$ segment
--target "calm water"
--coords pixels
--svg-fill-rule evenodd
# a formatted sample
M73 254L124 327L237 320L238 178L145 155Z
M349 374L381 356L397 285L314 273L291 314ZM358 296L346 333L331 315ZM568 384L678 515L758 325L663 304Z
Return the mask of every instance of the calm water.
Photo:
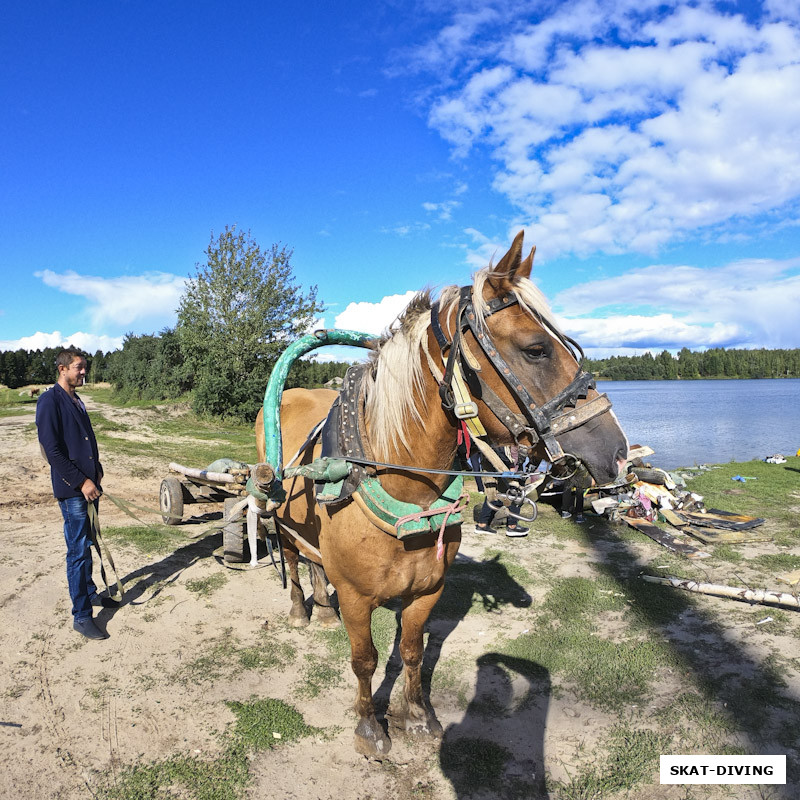
M763 458L774 453L794 455L800 447L800 379L767 380L637 381L599 382L598 389L607 393L630 442L650 446L656 454L648 458L654 465L667 469L702 463L719 463Z

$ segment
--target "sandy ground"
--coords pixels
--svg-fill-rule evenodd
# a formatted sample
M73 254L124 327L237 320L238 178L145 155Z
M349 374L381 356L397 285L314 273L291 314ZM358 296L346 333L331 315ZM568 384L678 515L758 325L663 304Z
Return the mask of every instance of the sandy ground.
M226 570L213 555L220 536L195 539L171 554L147 558L130 547L114 551L118 569L126 587L125 604L117 610L100 610L96 619L111 637L101 642L88 641L72 631L60 513L50 493L48 468L40 455L32 415L0 418L1 478L6 490L0 503L3 548L0 558L0 796L66 800L102 796L100 788L127 767L176 754L214 755L219 749L219 734L234 718L224 701L269 697L284 698L302 713L307 723L330 731L324 740L313 737L259 754L252 764L249 798L310 798L346 800L377 798L467 798L474 792L454 783L440 765L440 743L408 738L393 729L391 707L387 716L394 747L385 761L365 760L352 747L354 679L347 667L340 683L310 698L301 691L307 652L326 657L314 620L306 630L289 629L285 621L289 603L272 568L243 571ZM591 752L605 720L592 707L578 703L568 691L542 691L541 700L516 713L499 714L488 727L484 717L470 711L490 683L497 702L498 673L478 660L499 633L517 635L527 628L529 610L499 597L501 608L495 614L467 614L452 629L437 632L444 639L438 669L460 663L467 693L434 688L432 700L447 735L493 736L514 753L513 771L522 782L540 782L546 768L551 778L565 779L577 762ZM154 460L114 458L106 463L105 491L148 507L157 508L159 483L167 466ZM198 660L226 640L241 647L294 645L297 656L287 668L266 671L240 668L210 658L205 669ZM475 535L467 524L461 557L480 559L487 546L513 547L529 563L535 563L536 550L553 546L546 536L516 540ZM558 553L559 574L592 574L586 558L572 558L577 545L569 544ZM207 598L187 589L187 583L222 573L227 580ZM381 664L373 686L378 692L396 697L401 682ZM522 678L500 687L500 700L509 707L531 687ZM100 509L103 526L132 524L131 520L106 500ZM684 798L680 789L654 786L636 797ZM731 633L752 648L752 620ZM103 408L103 413L133 422L138 412ZM531 590L534 606L544 593ZM613 629L612 615L603 623Z

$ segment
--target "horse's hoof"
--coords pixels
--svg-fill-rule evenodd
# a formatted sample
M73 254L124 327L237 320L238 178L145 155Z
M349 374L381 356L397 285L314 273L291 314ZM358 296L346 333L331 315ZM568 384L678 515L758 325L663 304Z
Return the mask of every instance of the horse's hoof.
M391 749L391 741L385 734L381 726L373 719L371 722L366 719L362 719L359 723L356 729L354 739L354 747L357 752L365 756L381 758L389 753Z
M322 613L318 612L316 615L316 621L322 626L326 628L337 628L341 626L341 621L337 614L332 609L327 613Z
M288 620L290 626L296 628L304 628L308 626L310 621L309 618L304 615L296 615L298 616L289 615Z
M405 724L406 733L417 736L429 737L435 739L441 739L443 736L443 728L434 714L430 713L423 719L418 718L406 717Z

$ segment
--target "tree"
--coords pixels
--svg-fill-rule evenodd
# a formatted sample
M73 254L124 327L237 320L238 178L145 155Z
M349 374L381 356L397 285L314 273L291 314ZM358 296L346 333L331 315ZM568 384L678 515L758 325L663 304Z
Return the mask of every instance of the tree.
M186 365L194 374L193 405L198 412L253 420L261 404L265 387L272 367L280 354L289 343L307 331L324 307L317 302L315 285L305 295L295 283L291 263L292 251L276 243L264 253L249 233L238 232L235 226L226 228L216 240L213 235L206 253L207 263L198 265L195 277L190 279L179 306L176 333Z

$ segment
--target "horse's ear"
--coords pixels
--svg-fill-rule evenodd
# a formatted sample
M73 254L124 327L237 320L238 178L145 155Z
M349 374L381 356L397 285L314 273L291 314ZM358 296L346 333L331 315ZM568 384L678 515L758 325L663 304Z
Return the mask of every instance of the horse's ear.
M507 291L513 289L513 285L518 282L520 278L529 278L532 269L535 246L526 259L522 260L522 250L524 235L524 230L517 234L510 248L497 265L492 268L488 276L488 281L493 288L498 291Z

